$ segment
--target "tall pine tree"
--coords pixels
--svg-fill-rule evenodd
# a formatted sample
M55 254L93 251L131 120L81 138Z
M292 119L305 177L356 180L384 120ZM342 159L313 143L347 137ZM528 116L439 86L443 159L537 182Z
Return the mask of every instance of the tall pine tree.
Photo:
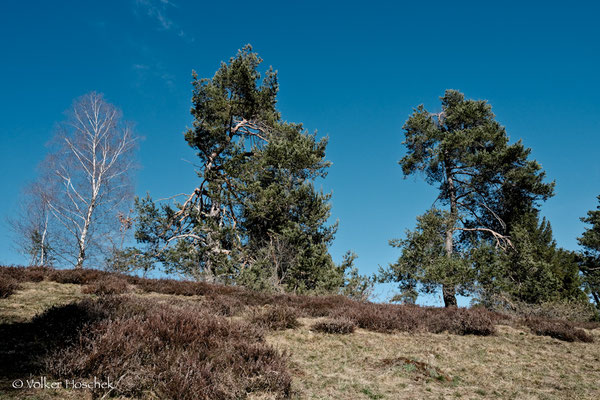
M185 140L197 153L200 167L197 171L200 181L195 190L174 206L166 205L159 207L148 198L138 201L138 240L146 245L146 252L137 259L147 261L149 256L172 270L200 279L244 284L257 289L272 289L302 292L337 291L344 285L344 266L335 266L328 251L336 230L336 225L327 225L330 214L329 196L315 189L314 180L325 177L330 164L325 158L326 139L317 140L316 135L306 133L302 125L283 121L276 107L278 88L277 73L269 67L262 79L258 69L262 61L248 45L227 63L223 63L212 78L198 79L194 74L192 106L193 126L185 134Z
M422 173L428 183L437 186L439 193L436 202L440 205L418 219L417 230L407 233L407 239L391 243L401 248L403 252L397 263L391 265L383 274L383 279L400 282L403 291L415 293L418 284L425 291L441 286L445 306L456 305L456 291L465 292L472 288L475 282L471 252L483 242L492 243L494 247L506 250L513 246L504 217L506 209L519 204L529 207L552 196L554 183L544 183L544 173L538 163L528 159L530 151L520 141L511 145L504 128L496 121L490 105L483 101L468 100L458 91L448 90L441 99L442 111L436 114L431 113L422 106L417 107L404 125L406 154L400 161L405 176Z
M578 240L579 244L583 247L583 251L580 257L580 268L586 289L592 298L597 308L600 309L600 196L598 196L599 205L596 210L592 210L588 211L587 216L582 218L581 221L590 225Z

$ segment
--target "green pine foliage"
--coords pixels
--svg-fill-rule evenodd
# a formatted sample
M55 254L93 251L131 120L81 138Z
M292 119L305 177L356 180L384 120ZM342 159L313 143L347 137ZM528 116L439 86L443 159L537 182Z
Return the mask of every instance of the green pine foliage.
M441 285L454 288L459 294L467 295L473 288L474 282L474 272L469 263L467 255L458 249L453 253L452 257L448 257L445 245L445 236L451 222L450 212L433 208L417 218L417 226L413 231L407 230L405 238L391 240L390 245L401 249L403 255L388 268L380 270L379 280L383 282L398 282L401 293L393 300L405 303L415 303L419 292L432 294L436 292Z
M330 164L325 158L327 138L317 139L316 135L307 133L302 125L284 121L276 107L278 90L277 73L270 67L262 77L258 70L262 61L248 44L226 63L222 64L212 78L199 79L194 73L192 105L193 126L185 133L185 141L197 152L199 184L192 194L182 197L178 204L158 206L150 197L136 200L137 218L136 240L145 248L137 252L129 250L130 259L147 267L160 262L168 272L176 272L199 279L242 285L259 290L310 293L339 292L346 287L345 266L334 264L328 250L338 226L328 224L330 213L329 195L315 188L315 181L325 177Z
M554 183L544 183L545 174L538 163L528 159L530 152L520 141L510 145L505 129L496 121L490 105L483 101L468 100L458 91L448 90L441 99L442 111L434 115L421 106L417 107L404 125L406 154L399 162L405 175L422 174L428 183L438 188L437 206L418 218L417 228L407 234L405 239L390 242L403 251L399 260L380 273L380 280L399 282L407 300L413 298L418 291L430 292L441 287L445 306L457 305L455 295L473 290L477 282L477 275L472 256L474 250L485 244L508 252L514 246L510 233L512 221L517 219L521 210L531 210L539 202L552 196Z
M582 218L581 221L589 225L578 240L579 244L583 247L583 251L579 258L579 262L584 284L586 290L592 298L597 308L600 310L600 203L596 210L592 210L588 211L587 216ZM600 202L600 195L597 200Z
M510 237L513 245L508 251L501 251L488 244L483 244L472 253L480 291L479 300L483 304L493 308L498 300L503 298L510 302L530 304L572 302L585 301L585 295L581 289L581 281L579 277L576 256L573 252L558 248L553 237L551 225L544 217L540 223L537 212L531 212L522 215L519 220L515 220L509 230Z

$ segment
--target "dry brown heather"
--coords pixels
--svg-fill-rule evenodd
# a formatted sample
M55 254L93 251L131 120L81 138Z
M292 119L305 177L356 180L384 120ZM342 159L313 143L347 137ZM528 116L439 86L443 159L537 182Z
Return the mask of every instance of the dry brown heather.
M151 280L97 271L58 271L41 268L0 268L0 282L11 282L5 298L0 298L0 398L25 399L82 399L103 396L107 393L70 390L15 390L8 387L13 379L44 375L50 379L88 379L94 376L119 380L118 388L106 397L154 399L271 399L280 398L313 399L495 398L510 399L600 399L600 328L587 324L537 318L515 318L481 309L444 309L359 303L340 296L313 297L263 294L232 287L168 280Z

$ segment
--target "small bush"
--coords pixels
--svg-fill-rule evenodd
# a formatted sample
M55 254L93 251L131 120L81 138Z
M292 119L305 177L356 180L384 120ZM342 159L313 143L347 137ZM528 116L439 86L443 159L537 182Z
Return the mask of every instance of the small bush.
M510 298L510 296L503 294L497 294L491 296L482 303L488 310L497 311L515 318L537 318L555 320L565 320L577 323L578 326L583 326L593 328L600 326L597 322L600 317L598 311L590 301L572 300L550 301L532 304Z
M441 333L446 331L453 334L464 335L476 335L485 336L495 334L495 324L492 318L492 314L481 308L469 309L452 307L450 308L424 308L424 315L423 322L427 331L434 333Z
M47 268L41 267L35 267L31 268L28 268L25 270L24 279L31 282L40 282L44 280L51 270Z
M575 327L574 324L567 321L552 320L534 317L530 317L525 320L525 324L537 335L542 336L549 336L556 339L569 342L575 342L575 341L588 343L593 342L593 337L589 335L581 329Z
M240 314L242 312L247 308L246 304L240 299L236 297L232 296L228 296L217 294L213 294L206 297L202 303L205 309L216 315L224 316L229 317Z
M20 288L19 284L12 278L2 278L2 280L0 280L0 299L7 298L13 294L14 294L14 292Z
M484 336L493 335L496 331L494 321L491 315L486 310L480 309L458 309L458 319L459 323L456 331L452 332L461 335L473 335Z
M47 372L59 377L85 377L93 376L118 382L116 391L111 394L135 397L149 394L152 398L186 399L235 399L244 398L251 392L269 393L277 397L289 397L291 386L291 378L285 367L286 357L265 343L260 332L245 323L235 322L192 308L171 306L150 301L124 297L113 297L78 303L79 307L87 310L98 309L104 312L106 317L98 319L80 329L79 340L48 355L46 365Z
M195 295L204 295L211 292L210 285L201 282L181 281L170 279L160 279L154 280L147 279L143 280L139 280L137 284L139 288L140 288L146 292L153 292L172 295L194 296Z
M52 271L49 275L49 279L58 283L69 284L88 284L93 282L101 278L101 277L109 275L109 273L103 271L91 269L68 269L66 270L56 270Z
M311 330L318 332L326 333L331 334L349 334L354 332L356 326L354 322L347 319L329 319L324 321L318 322L312 325Z
M0 280L12 280L16 282L26 282L25 275L25 268L21 267L0 267Z
M94 282L87 285L82 291L84 293L100 295L107 295L122 294L128 292L128 285L126 280L116 276L109 275L100 278Z
M358 327L368 330L382 333L403 332L411 332L417 330L421 325L419 317L419 308L410 306L401 306L382 304L360 303L354 303L351 308L343 309L338 310L334 315L336 317L346 318L356 323Z
M328 317L340 312L341 310L363 304L349 299L343 296L297 296L293 299L290 299L304 316L311 317Z
M298 313L295 309L287 306L276 305L274 306L267 307L259 311L255 311L251 318L251 322L263 328L271 330L277 330L292 329L297 327L300 325L297 319Z

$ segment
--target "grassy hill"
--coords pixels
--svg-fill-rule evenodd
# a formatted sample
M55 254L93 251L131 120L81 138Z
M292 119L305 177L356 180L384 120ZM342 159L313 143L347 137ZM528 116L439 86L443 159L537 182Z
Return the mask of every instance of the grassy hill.
M518 318L478 309L447 309L360 303L338 296L314 297L257 293L234 287L168 280L151 280L91 270L80 271L1 267L0 278L0 399L31 399L139 398L148 399L268 399L283 398L306 399L412 399L416 398L515 399L600 399L600 329L594 325L536 318ZM93 382L94 377L97 384L110 382L112 386L90 390L64 386ZM47 383L61 384L59 388L26 388L45 378ZM24 388L12 389L14 381L23 382Z

